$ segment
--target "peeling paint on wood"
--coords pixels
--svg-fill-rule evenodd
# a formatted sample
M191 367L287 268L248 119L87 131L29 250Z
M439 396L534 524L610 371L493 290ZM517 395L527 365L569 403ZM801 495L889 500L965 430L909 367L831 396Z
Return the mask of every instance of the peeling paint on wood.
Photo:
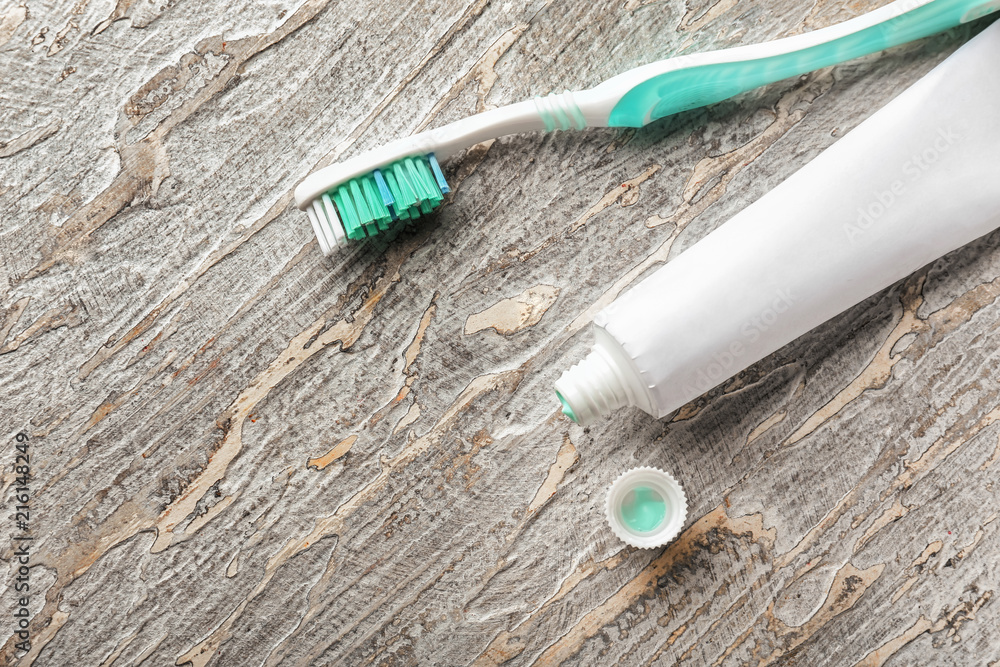
M513 297L501 301L480 312L472 314L467 318L464 330L466 336L489 328L503 335L511 335L527 328L537 325L545 313L555 302L559 293L559 288L544 284L534 286Z

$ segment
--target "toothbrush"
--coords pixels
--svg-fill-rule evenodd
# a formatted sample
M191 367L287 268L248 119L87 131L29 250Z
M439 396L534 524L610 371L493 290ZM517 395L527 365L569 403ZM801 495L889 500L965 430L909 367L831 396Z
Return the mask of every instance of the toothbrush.
M761 44L681 56L641 66L610 79L592 89L552 94L491 110L393 142L310 174L294 191L297 208L306 211L324 254L413 220L434 210L450 190L439 163L477 143L514 133L607 127L639 127L673 114L719 102L755 88L926 37L1000 10L1000 0L898 0L867 14L830 27Z

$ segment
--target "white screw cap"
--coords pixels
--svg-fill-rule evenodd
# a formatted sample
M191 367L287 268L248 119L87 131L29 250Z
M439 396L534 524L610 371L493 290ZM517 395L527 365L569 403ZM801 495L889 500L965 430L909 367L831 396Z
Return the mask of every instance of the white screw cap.
M655 548L669 543L679 535L687 518L687 500L682 487L670 474L656 468L641 467L624 472L609 488L606 501L606 517L613 532L625 543L638 548Z

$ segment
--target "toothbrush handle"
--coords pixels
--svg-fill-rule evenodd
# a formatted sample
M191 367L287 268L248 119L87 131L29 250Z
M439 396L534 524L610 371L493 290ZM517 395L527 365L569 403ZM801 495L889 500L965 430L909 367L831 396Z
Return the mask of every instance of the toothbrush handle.
M618 76L593 89L576 93L576 100L590 125L605 125L613 127L640 127L662 117L721 101L748 90L935 34L1000 10L1000 0L898 0L866 15L823 29L767 43L675 58L644 66Z

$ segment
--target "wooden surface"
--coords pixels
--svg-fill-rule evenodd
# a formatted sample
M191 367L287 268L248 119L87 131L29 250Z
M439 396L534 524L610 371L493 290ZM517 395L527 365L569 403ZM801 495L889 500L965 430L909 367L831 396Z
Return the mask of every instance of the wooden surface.
M445 0L422 2L9 0L0 7L0 387L5 499L12 514L15 433L31 436L31 652L15 650L12 545L6 537L0 663L7 665L605 665L986 665L1000 660L998 475L1000 234L953 253L810 333L662 422L630 409L586 430L560 416L550 386L593 343L588 324L597 310L800 167L938 63L971 35L967 29L783 83L637 131L599 130L506 138L472 151L446 168L458 194L437 213L397 239L324 260L304 215L290 207L292 189L310 170L404 134L528 96L596 84L616 72L675 53L757 42L842 21L884 2L500 2ZM603 522L604 491L619 473L640 463L670 469L684 484L691 504L686 530L672 547L647 551L623 548ZM11 515L0 535L15 533Z

